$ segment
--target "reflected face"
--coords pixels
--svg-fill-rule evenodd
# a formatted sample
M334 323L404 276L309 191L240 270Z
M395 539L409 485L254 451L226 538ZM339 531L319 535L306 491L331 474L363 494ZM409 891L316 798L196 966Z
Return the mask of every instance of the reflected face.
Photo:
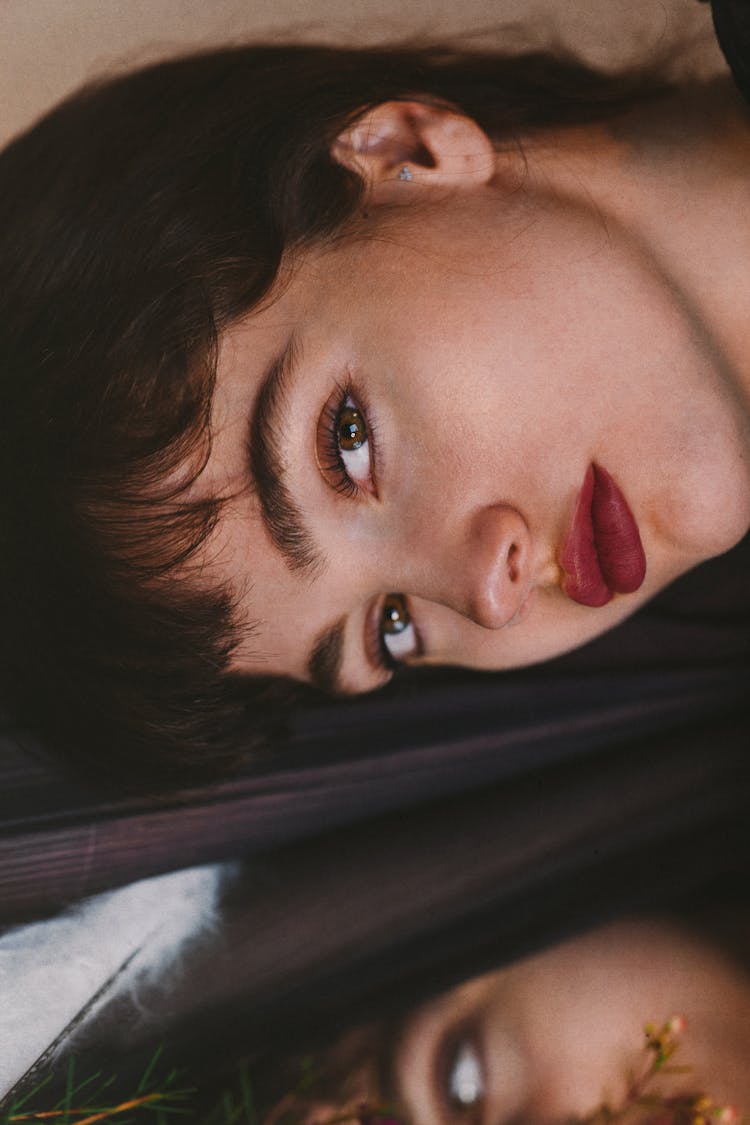
M689 1074L661 1079L651 1090L670 1094L696 1092L708 1094L717 1105L734 1104L741 1112L750 1102L747 1055L750 1044L750 983L745 975L716 952L676 930L659 924L632 923L613 926L567 943L518 964L471 981L419 1009L408 1021L396 1055L396 1080L399 1099L414 1125L495 1125L515 1121L553 1122L588 1115L605 1100L617 1107L625 1096L628 1072L640 1073L645 1059L643 1025L651 1020L660 1026L678 1012L688 1020L674 1064L690 1066Z
M267 306L231 329L222 341L214 405L212 454L197 487L231 498L203 560L208 575L230 582L247 625L234 659L237 671L285 675L342 691L366 691L387 681L395 664L453 664L494 670L537 662L579 645L623 620L675 577L738 541L750 521L750 488L744 463L747 425L703 332L641 244L596 210L531 186L510 193L494 182L412 203L374 207L352 234L295 262Z

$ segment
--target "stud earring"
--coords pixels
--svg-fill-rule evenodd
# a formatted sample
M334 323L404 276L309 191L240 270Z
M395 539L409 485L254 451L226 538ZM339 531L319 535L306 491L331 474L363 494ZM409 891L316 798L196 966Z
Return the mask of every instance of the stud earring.
M404 165L400 170L398 174L398 179L401 181L413 181L413 175L411 171L407 165Z

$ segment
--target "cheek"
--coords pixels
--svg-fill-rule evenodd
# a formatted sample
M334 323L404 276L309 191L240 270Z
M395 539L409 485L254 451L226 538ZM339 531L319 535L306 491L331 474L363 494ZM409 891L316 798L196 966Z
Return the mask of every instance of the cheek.
M564 946L518 969L512 1001L518 1014L518 1026L535 1078L535 1104L529 1107L533 1117L554 1120L589 1114L606 1098L616 1106L626 1095L628 1073L645 1069L651 1059L644 1049L644 1024L652 1022L660 1026L676 1014L684 1015L688 1021L675 1062L690 1065L687 1080L674 1074L654 1087L674 1094L688 1087L708 1090L721 1104L746 1098L749 1082L745 1065L748 1029L747 979L713 951L660 924L622 923Z
M672 446L663 456L659 475L651 484L650 522L657 535L664 543L673 545L689 566L730 550L746 534L750 524L750 475L747 465L750 436L744 438L738 428L732 426L730 419L707 413L686 420L681 430L674 429Z

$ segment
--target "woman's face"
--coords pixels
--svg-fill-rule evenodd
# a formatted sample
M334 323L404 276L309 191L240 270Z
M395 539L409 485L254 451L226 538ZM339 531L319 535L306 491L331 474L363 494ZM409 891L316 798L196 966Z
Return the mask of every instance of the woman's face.
M397 1098L415 1125L495 1125L515 1121L555 1122L588 1115L606 1101L614 1108L623 1103L629 1074L639 1074L648 1066L643 1028L648 1021L660 1026L679 1013L687 1021L674 1064L691 1068L686 1074L662 1077L652 1089L667 1094L704 1092L718 1105L734 1104L742 1112L750 1102L747 1056L750 1039L750 984L746 976L719 953L673 928L657 924L621 923L574 940L505 969L476 978L420 1008L408 1018L395 1053L393 1080Z
M744 464L747 425L705 328L645 245L585 193L567 193L546 174L505 175L499 156L494 174L430 178L440 159L403 180L391 169L352 233L295 260L267 304L230 330L222 341L213 413L213 451L198 486L231 497L204 559L208 573L230 581L248 626L234 658L237 670L288 675L336 690L365 691L388 680L394 662L504 668L540 661L581 644L621 621L684 570L733 545L750 523L750 486Z

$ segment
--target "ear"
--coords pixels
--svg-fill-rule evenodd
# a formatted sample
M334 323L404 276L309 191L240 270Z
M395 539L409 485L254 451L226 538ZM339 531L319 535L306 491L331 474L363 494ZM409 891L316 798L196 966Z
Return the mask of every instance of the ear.
M470 118L447 106L413 101L388 101L372 109L339 136L332 146L332 155L338 162L359 174L368 184L371 199L377 202L396 202L414 198L415 188L429 188L465 190L490 182L496 172L496 157L491 141L479 125Z

